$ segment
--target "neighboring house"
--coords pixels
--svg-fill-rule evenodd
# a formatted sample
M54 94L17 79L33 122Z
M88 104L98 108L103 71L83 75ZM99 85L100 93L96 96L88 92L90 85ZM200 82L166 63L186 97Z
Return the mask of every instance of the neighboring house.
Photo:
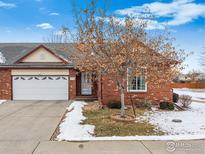
M205 81L205 74L201 73L196 73L191 76L190 74L181 74L177 76L174 80L174 82L188 83L193 82L197 82L204 83Z
M205 74L204 73L200 73L196 78L197 82L205 83Z
M191 82L191 78L186 74L179 74L174 80L174 82Z
M108 75L102 77L97 81L93 80L93 74L89 72L79 72L74 68L74 64L69 59L72 53L76 51L72 44L67 45L66 51L60 49L63 48L62 44L46 44L24 43L17 44L13 43L2 43L0 46L0 51L5 58L6 61L0 65L0 99L15 100L61 100L84 99L99 99L104 104L111 100L119 100L120 96L115 82L112 77ZM144 77L135 77L132 81L128 82L130 87L126 89L125 99L126 97L126 103L130 103L130 95L134 99L148 99L155 102L166 101L172 101L172 87L164 84L159 87L145 83Z

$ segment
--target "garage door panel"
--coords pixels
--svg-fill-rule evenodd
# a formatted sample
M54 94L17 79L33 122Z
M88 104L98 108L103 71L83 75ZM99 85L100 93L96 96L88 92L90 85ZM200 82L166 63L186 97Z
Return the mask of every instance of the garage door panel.
M16 100L68 100L68 77L66 76L13 76L13 99Z

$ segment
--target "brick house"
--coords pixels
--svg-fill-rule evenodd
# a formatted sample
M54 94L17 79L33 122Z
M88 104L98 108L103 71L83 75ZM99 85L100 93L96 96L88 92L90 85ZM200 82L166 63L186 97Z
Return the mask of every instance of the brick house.
M110 100L119 100L120 96L116 84L111 75L102 76L101 78L96 81L92 80L93 74L89 72L80 72L74 69L74 64L69 60L69 56L76 50L71 44L67 51L61 51L62 44L47 44L25 43L2 43L0 46L0 51L5 58L5 62L0 64L0 99L13 100L63 100L86 99L99 99L104 105ZM154 102L167 101L172 101L172 90L171 86L165 85L158 87L154 87L146 84L143 77L137 77L127 82L129 85L126 91L125 98L126 103L130 103L130 95L135 99L148 99Z

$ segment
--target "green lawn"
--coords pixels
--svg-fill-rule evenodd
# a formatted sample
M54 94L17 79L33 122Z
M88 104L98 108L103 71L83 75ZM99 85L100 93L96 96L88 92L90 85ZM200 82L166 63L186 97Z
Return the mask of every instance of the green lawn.
M141 135L139 136L148 135L163 135L164 133L160 131L156 131L154 126L146 122L142 123L133 123L117 122L111 119L110 116L112 114L119 113L120 111L121 110L113 109L99 109L91 107L92 108L88 109L89 107L89 106L85 108L83 113L86 118L87 116L87 119L83 121L83 124L88 124L95 125L95 136L99 137L106 136L130 136ZM136 109L137 116L139 116L143 114L145 110ZM130 109L126 111L128 113L126 114L132 115L132 110Z

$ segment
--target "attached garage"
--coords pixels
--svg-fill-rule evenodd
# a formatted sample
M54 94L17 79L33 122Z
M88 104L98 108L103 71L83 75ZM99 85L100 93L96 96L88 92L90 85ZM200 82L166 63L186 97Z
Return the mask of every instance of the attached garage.
M68 49L69 50L64 50L65 46L62 44L45 44L27 43L1 44L0 42L0 50L5 59L5 62L0 64L0 99L11 100L67 100L76 98L76 71L72 62L69 57L76 50L71 44Z
M68 100L68 76L14 76L12 77L13 85L13 100Z

